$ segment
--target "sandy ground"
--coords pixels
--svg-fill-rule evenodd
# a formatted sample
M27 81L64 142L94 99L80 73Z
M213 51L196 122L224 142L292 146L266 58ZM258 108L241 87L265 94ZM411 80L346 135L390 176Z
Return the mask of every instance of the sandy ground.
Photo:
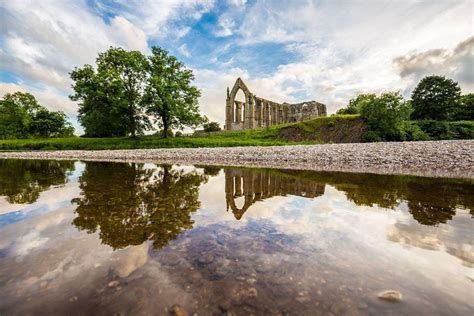
M231 166L262 167L290 169L338 171L353 172L364 172L384 174L405 174L436 177L467 178L474 178L474 140L458 140L454 141L396 142L308 145L261 147L192 148L83 151L58 151L0 152L0 158L43 159L64 159L81 160L153 162L159 163Z

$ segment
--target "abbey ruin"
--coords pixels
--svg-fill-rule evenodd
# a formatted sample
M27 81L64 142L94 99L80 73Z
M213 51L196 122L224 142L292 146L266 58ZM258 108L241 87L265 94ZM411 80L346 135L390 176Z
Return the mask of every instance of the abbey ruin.
M231 91L227 87L226 112L226 117L225 130L234 130L251 129L270 126L284 123L301 121L327 115L326 108L324 104L313 101L303 102L295 104L283 103L279 103L258 97L250 91L244 83L241 78L238 78L235 83ZM235 100L236 95L239 90L243 91L245 98L245 102Z

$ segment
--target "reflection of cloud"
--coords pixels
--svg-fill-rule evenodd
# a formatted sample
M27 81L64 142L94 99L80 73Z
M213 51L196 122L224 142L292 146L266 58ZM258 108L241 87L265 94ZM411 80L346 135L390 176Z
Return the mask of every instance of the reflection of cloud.
M141 245L128 247L119 252L114 253L111 258L113 268L121 278L127 277L132 273L145 264L148 260L148 252L149 244L145 242Z
M453 220L453 225L449 225L431 226L421 225L413 220L405 221L398 221L391 227L387 231L387 239L394 242L424 249L429 250L443 251L460 259L465 266L470 267L474 267L474 249L472 243L472 230L471 219L469 215L461 210L457 210L457 214Z

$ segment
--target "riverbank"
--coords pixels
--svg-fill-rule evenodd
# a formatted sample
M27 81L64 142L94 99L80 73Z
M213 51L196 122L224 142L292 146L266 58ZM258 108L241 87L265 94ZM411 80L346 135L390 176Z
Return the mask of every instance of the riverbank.
M153 162L158 163L258 167L290 169L357 172L384 174L403 174L436 177L465 178L474 178L474 140L453 140L451 141L397 142L309 145L257 147L199 148L151 149L86 151L39 151L17 152L0 152L0 158L41 159L63 159L93 161L108 161Z

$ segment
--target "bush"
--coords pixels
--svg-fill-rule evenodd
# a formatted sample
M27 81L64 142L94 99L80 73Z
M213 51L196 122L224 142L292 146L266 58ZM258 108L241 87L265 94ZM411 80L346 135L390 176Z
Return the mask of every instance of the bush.
M176 131L175 133L175 137L182 137L183 135L184 134L180 131Z
M418 126L416 122L410 121L407 121L403 122L402 127L400 132L400 136L401 140L406 141L423 141L430 140L430 137Z
M363 142L378 142L382 141L382 138L378 132L369 130L364 133L361 138Z
M155 135L163 138L165 137L164 132L163 130L158 130L155 134ZM169 128L166 136L169 137L173 137L173 131L170 129Z
M446 121L426 120L420 120L422 121L417 121L416 123L422 131L428 135L432 140L443 140L452 139L452 138L449 132L449 126L447 122Z
M391 92L389 93L383 93L382 95L368 98L361 104L361 117L367 125L369 131L375 132L381 140L394 141L401 140L402 129L404 122L409 118L411 111L410 103L404 101L399 92ZM370 134L364 138L368 141L370 139L376 139L375 134Z
M438 140L461 139L474 139L474 121L465 121L451 122L431 120L414 121L413 123L415 124L425 133L431 138L429 139Z
M221 129L219 125L219 123L215 122L210 122L203 124L204 131L207 132L214 132L221 131Z
M449 125L449 132L453 139L474 139L474 121L460 121L458 122L450 122Z

